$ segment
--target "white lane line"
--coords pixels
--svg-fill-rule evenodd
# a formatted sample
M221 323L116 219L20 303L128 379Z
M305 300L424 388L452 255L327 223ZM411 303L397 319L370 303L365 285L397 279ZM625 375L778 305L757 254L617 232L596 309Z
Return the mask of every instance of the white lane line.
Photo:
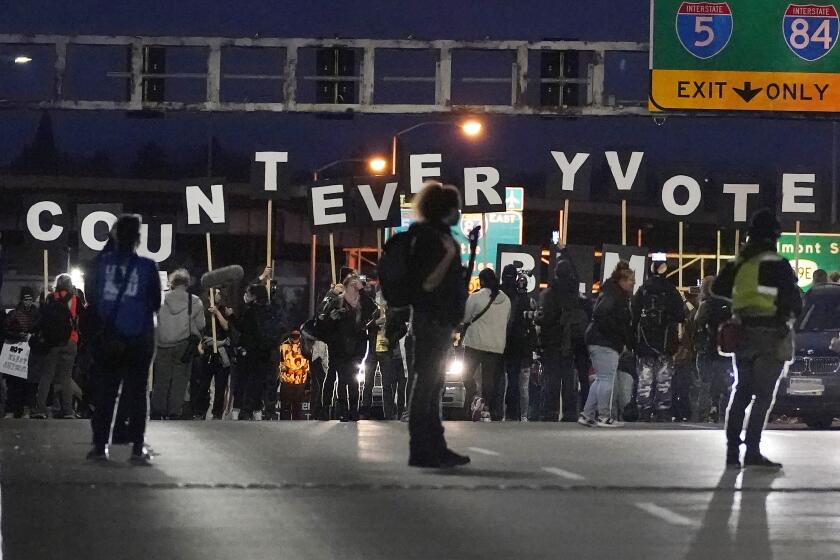
M3 551L2 528L2 487L0 484L0 560L2 560L3 556Z
M718 430L722 428L722 426L708 426L700 424L699 424L680 423L679 425L684 427L701 429L714 430Z
M555 467L542 467L542 470L548 473L553 474L562 478L575 481L581 481L585 480L585 477L579 474L569 471Z
M495 451L483 448L475 447L468 447L467 449L476 453L489 456L498 456L501 454Z
M653 516L658 518L672 525L696 527L699 523L689 518L651 502L638 502L633 504L638 508Z
M768 430L763 432L763 434L767 434L778 435L788 437L798 437L796 433L788 431L772 430Z

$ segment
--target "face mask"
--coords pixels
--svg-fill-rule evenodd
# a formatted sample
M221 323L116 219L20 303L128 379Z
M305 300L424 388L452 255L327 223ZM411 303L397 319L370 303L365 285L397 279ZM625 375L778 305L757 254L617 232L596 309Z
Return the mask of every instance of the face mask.
M460 221L461 215L460 211L456 209L452 209L448 215L443 220L445 224L452 226L456 225Z

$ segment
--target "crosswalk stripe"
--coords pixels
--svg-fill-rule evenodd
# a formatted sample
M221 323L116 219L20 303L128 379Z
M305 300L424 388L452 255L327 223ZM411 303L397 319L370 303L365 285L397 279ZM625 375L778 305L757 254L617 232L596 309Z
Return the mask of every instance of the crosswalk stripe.
M571 480L580 481L585 480L585 477L579 474L569 471L555 467L543 467L542 470L548 473L553 474L557 476Z
M653 516L658 518L672 525L695 527L699 525L699 523L689 518L651 502L638 502L633 504L638 508Z

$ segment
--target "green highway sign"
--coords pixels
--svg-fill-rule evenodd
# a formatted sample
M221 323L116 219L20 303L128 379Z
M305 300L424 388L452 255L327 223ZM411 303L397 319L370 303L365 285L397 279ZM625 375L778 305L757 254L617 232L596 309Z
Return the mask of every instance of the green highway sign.
M840 234L816 234L804 233L800 235L799 252L799 267L798 274L800 288L808 288L812 283L813 272L818 269L822 269L830 273L834 271L840 271ZM778 252L790 261L792 266L795 266L796 253L795 234L791 233L785 233L780 238L777 245Z
M649 103L650 110L724 110L840 112L840 49L835 49L840 33L839 0L830 0L819 5L793 3L789 0L732 0L728 2L701 2L677 0L651 0L651 89Z

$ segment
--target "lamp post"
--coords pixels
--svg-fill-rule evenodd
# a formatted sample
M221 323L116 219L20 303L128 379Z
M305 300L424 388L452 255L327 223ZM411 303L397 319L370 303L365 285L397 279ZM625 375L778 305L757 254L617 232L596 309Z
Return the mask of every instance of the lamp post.
M321 173L335 166L348 163L358 163L367 162L369 169L375 174L381 174L387 167L387 161L381 157L373 157L369 159L349 158L335 160L319 167L313 171L313 182L319 181ZM310 315L314 315L315 307L316 260L317 254L317 234L313 233L311 237L310 268L310 299L309 303ZM329 235L330 256L331 264L331 276L333 285L337 282L336 273L334 238L332 231Z

